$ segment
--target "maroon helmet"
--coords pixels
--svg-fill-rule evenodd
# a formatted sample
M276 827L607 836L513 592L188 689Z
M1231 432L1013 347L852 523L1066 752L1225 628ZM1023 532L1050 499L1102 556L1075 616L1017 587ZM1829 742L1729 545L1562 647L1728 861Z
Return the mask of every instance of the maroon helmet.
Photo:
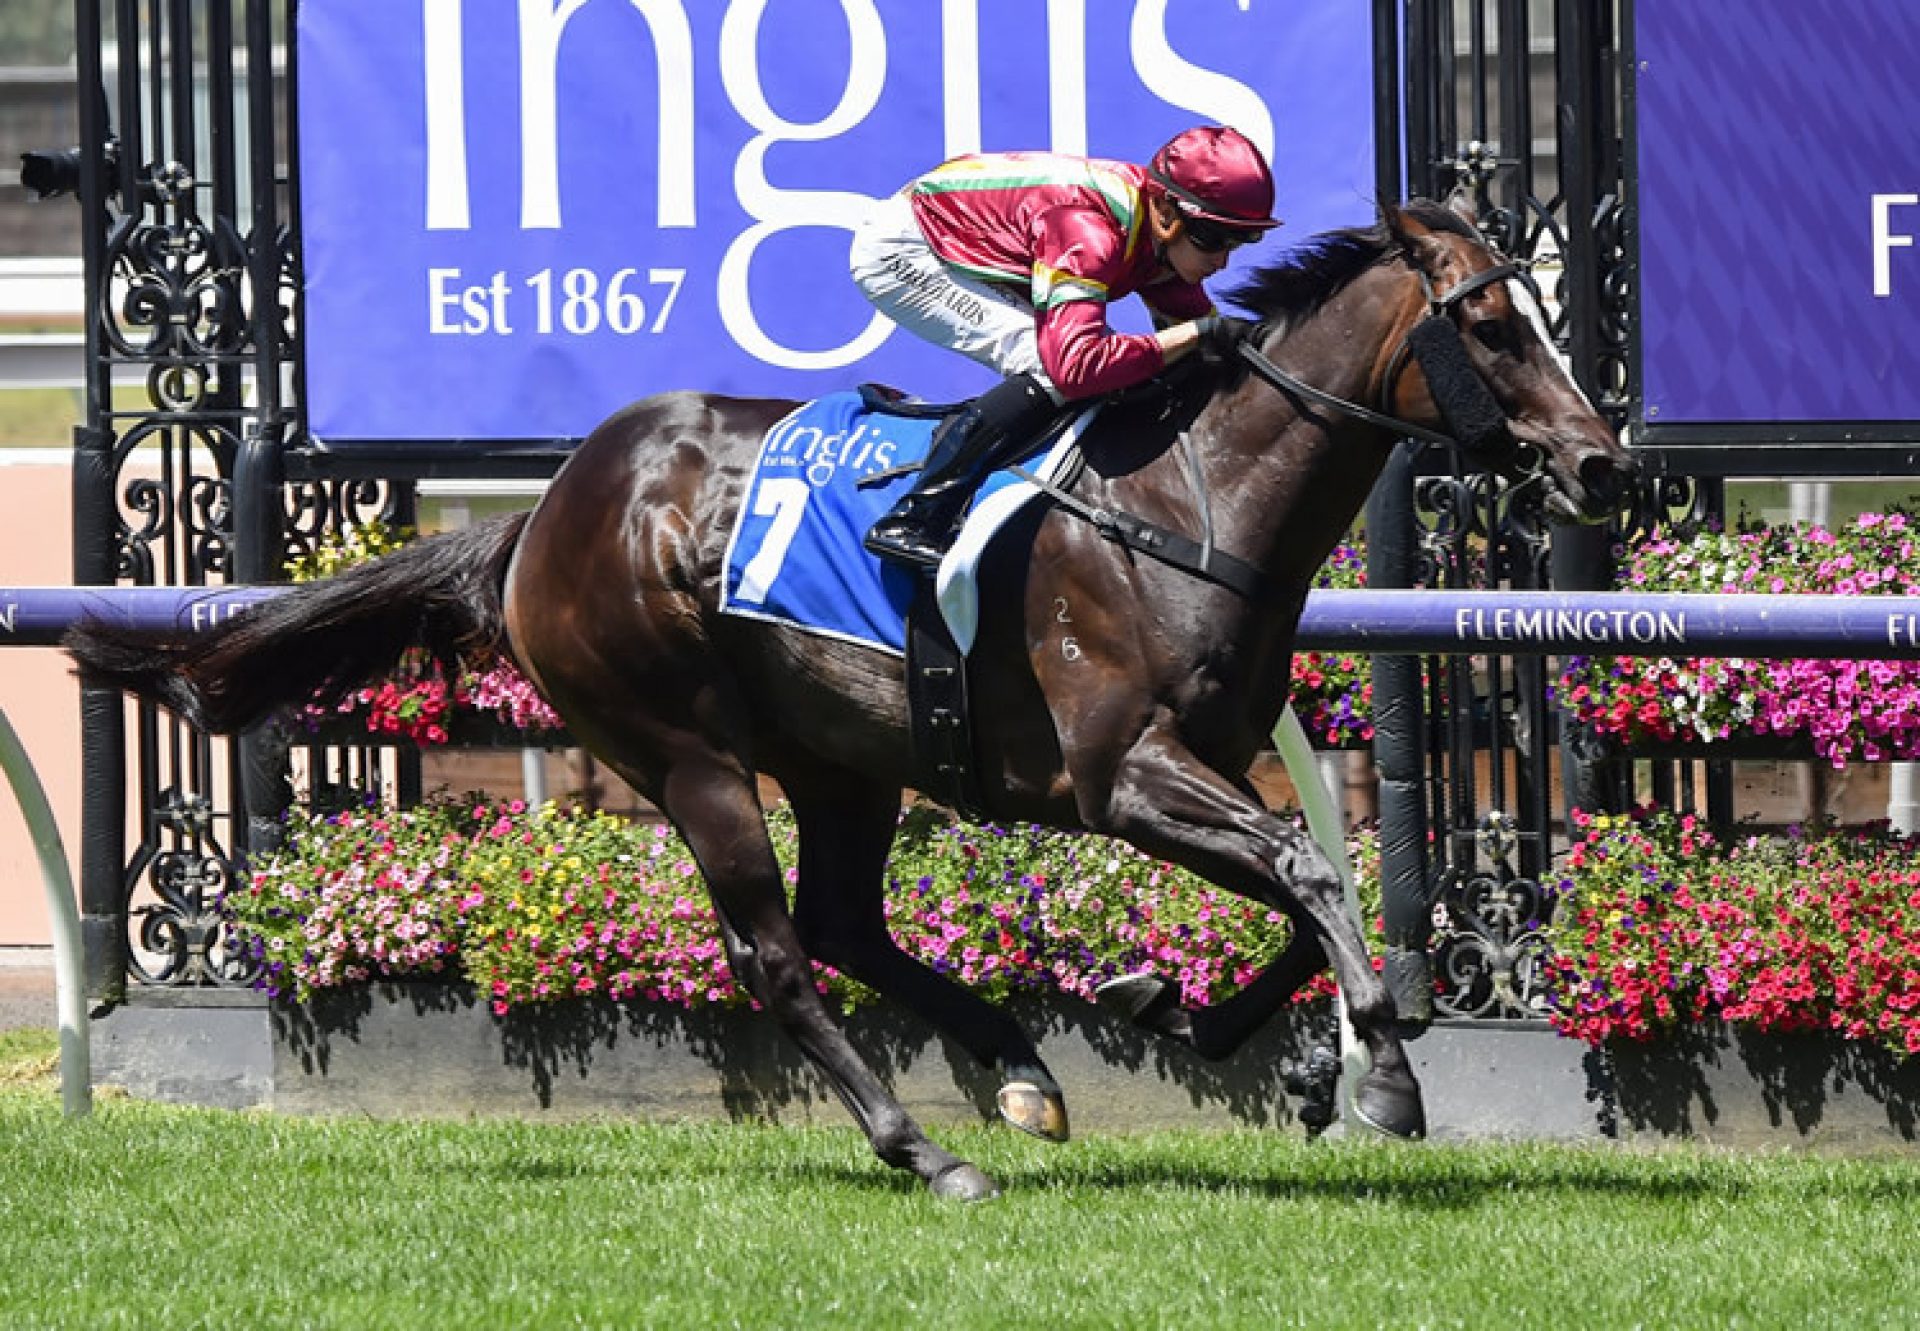
M1281 224L1271 216L1275 192L1271 170L1258 148L1240 132L1230 128L1207 126L1186 130L1164 145L1153 157L1148 167L1149 180L1171 199L1185 219L1204 223L1225 232L1235 244L1257 239L1260 233Z

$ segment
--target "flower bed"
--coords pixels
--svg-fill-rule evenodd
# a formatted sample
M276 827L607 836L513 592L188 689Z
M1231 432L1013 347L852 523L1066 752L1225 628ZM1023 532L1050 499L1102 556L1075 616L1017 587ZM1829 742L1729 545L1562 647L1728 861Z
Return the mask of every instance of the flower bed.
M1565 897L1549 931L1553 1021L1564 1032L1596 1044L1619 1039L1642 1040L1717 1019L1762 1032L1829 1030L1906 1055L1920 1052L1920 845L1880 829L1823 832L1796 837L1750 837L1724 845L1690 817L1644 810L1632 815L1584 819L1585 836L1569 854L1559 886Z
M685 845L665 827L631 823L611 815L514 804L438 804L402 811L362 808L326 816L293 814L283 848L227 898L226 908L261 967L262 986L302 1000L323 988L455 971L478 985L497 1009L597 993L693 1006L745 1002L728 969L710 904ZM904 814L885 900L889 925L903 947L935 969L991 996L1048 988L1090 998L1096 985L1117 975L1150 968L1180 983L1185 1001L1203 1004L1236 989L1285 944L1286 919L1113 842L1032 828L964 827L919 808ZM792 882L796 843L791 814L777 808L770 819L777 850ZM821 989L849 1005L867 997L856 984L822 967ZM1362 842L1353 848L1374 901L1375 860ZM1323 983L1300 995L1303 1000L1331 992Z
M685 847L668 829L556 808L437 803L397 813L373 808L292 819L285 846L225 902L242 939L261 963L261 986L302 1001L325 989L436 974L470 979L497 1012L591 994L696 1007L745 1003L729 972L707 896ZM1561 903L1548 933L1552 1021L1563 1033L1595 1044L1644 1039L1719 1020L1757 1031L1827 1030L1907 1055L1920 1049L1920 845L1878 830L1719 842L1690 817L1648 812L1583 819L1584 833L1550 886ZM884 902L890 928L910 954L990 997L1054 990L1083 998L1112 976L1149 969L1180 983L1184 1003L1203 1006L1237 990L1286 943L1285 918L1109 841L1027 827L963 827L924 807L904 814ZM1361 832L1348 845L1378 950L1377 838ZM870 998L857 984L820 967L820 988L846 1007ZM770 821L791 882L796 844L790 813L776 808ZM1299 1001L1332 993L1324 975Z
M438 803L399 813L368 809L292 819L284 847L227 899L227 913L261 965L261 986L304 1002L323 989L438 974L472 981L497 1012L591 995L693 1006L746 1003L728 969L703 884L676 834L602 813ZM1744 839L1724 846L1690 817L1642 810L1631 816L1592 816L1552 886L1561 904L1548 932L1551 1021L1564 1033L1594 1044L1643 1040L1723 1020L1754 1031L1825 1030L1904 1054L1920 1053L1920 846L1882 830ZM1030 828L965 828L922 808L904 813L884 899L888 925L907 952L991 997L1055 990L1088 1000L1101 981L1146 969L1178 981L1185 1004L1207 1004L1236 991L1287 941L1284 918L1108 840ZM1378 942L1379 862L1374 835L1356 834L1348 847ZM796 836L790 812L775 809L773 841L792 881ZM849 1007L871 996L846 978L820 967L821 990ZM1299 1001L1333 993L1324 975Z
M1300 651L1293 658L1291 702L1310 739L1330 747L1356 746L1373 739L1371 657L1361 653ZM1338 544L1314 580L1316 589L1354 589L1366 587L1364 548L1356 544Z
M1838 767L1853 759L1871 761L1920 758L1920 661L1783 660L1572 657L1558 687L1577 719L1624 746L1681 740L1706 743L1746 734L1807 742L1815 753ZM1808 524L1650 540L1628 551L1617 578L1620 588L1637 592L1878 594L1912 595L1920 588L1920 555L1916 554L1913 525L1903 513L1866 513L1838 533Z
M456 716L477 717L525 734L534 743L560 732L563 723L528 679L509 661L498 657L467 664L451 679L425 652L412 652L393 676L377 685L357 690L330 707L308 706L300 718L314 731L339 718L361 721L366 732L383 738L407 740L419 745L447 745ZM317 580L390 553L412 540L413 533L375 520L351 528L288 563L286 573L295 584Z

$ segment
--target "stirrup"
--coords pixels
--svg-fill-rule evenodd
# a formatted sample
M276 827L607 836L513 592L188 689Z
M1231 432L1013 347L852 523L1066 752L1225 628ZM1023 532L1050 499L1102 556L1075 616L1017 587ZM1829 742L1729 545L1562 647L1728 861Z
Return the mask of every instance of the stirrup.
M884 518L867 532L863 540L864 548L881 559L914 569L930 572L938 569L950 543L938 542L917 525L905 522L891 525Z

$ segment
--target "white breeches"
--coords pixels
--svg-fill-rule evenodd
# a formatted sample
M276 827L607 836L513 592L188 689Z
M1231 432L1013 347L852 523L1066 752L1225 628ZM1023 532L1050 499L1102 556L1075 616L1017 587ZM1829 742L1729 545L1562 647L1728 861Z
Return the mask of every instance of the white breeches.
M851 276L869 301L898 325L938 345L948 347L1004 376L1026 373L1036 378L1058 402L1062 398L1040 366L1034 310L1015 296L954 271L934 253L916 223L907 195L897 194L877 204L854 233L849 256Z

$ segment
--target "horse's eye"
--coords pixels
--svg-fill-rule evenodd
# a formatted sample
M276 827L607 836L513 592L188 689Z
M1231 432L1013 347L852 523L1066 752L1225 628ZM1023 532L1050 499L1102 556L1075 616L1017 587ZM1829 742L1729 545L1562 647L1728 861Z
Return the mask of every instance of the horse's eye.
M1470 330L1475 339L1493 354L1506 354L1514 349L1514 341L1505 322L1498 319L1487 319L1474 322Z

